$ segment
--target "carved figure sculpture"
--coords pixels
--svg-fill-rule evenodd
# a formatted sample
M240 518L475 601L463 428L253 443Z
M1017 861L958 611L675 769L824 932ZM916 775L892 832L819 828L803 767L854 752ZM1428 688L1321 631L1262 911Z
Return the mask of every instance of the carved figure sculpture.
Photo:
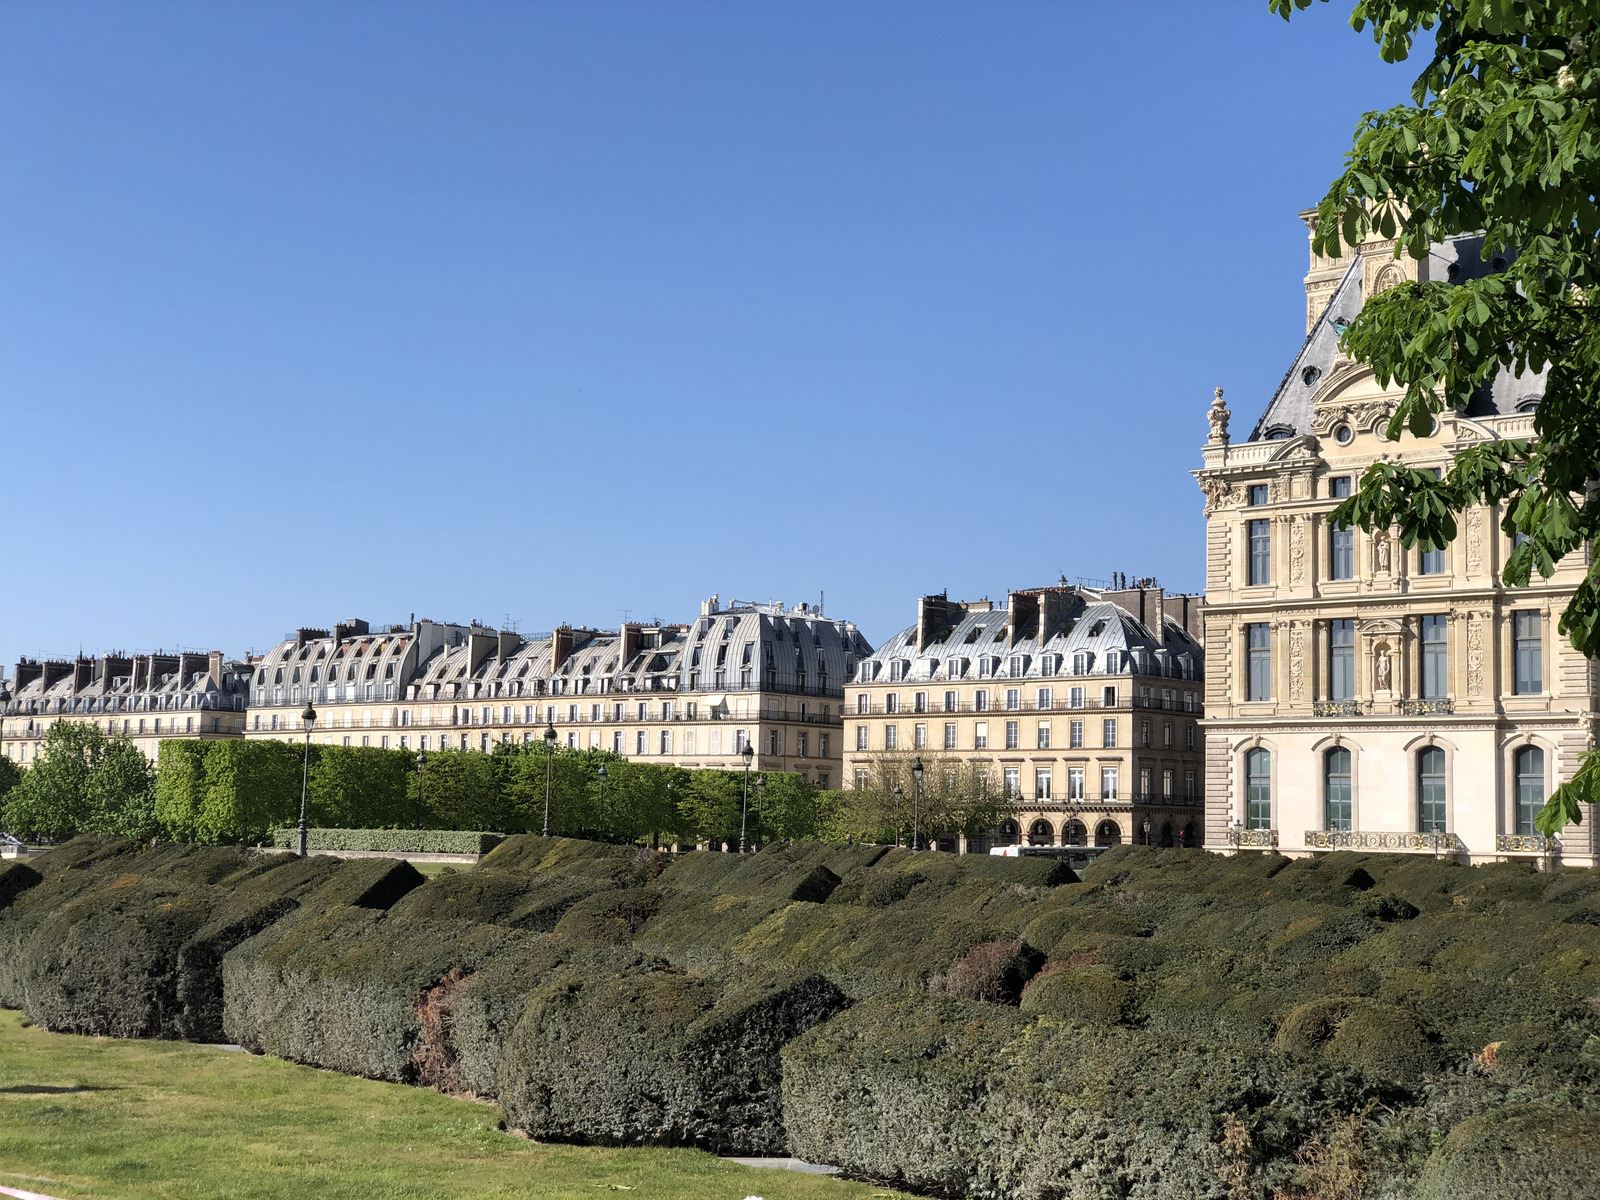
M1391 690L1392 674L1391 656L1386 648L1379 650L1376 659L1376 690L1383 691Z
M1380 532L1376 535L1375 542L1376 571L1381 574L1388 574L1391 569L1391 553L1390 540L1387 533Z

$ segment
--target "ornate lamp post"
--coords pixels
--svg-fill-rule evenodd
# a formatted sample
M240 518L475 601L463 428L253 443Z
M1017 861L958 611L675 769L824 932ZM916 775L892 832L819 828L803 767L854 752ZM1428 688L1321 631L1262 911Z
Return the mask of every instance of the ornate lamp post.
M1143 829L1145 844L1148 848L1150 840L1151 823L1147 816L1143 822Z
M547 758L547 771L544 801L544 816L542 836L548 838L550 834L551 793L553 758L558 734L550 720L542 736Z
M299 817L297 846L299 856L304 857L308 855L308 815L307 811L309 748L309 739L317 717L316 712L309 700L301 715L305 736L303 756L302 793Z
M425 809L425 793L424 789L426 758L426 751L419 749L415 760L419 782L419 802L417 816L417 827L420 828L423 813Z
M599 790L601 821L601 835L603 841L607 835L607 827L605 803L605 785L608 771L603 763L596 769L599 781Z
M924 767L918 755L913 761L911 769L914 783L913 798L913 828L912 849L917 852L920 848L918 826L919 824L920 798L923 783Z
M893 790L893 795L895 799L895 809L897 825L896 842L897 847L900 846L903 827L898 826L898 818L901 807L903 803L904 795L903 788L897 784Z
M741 828L740 851L741 855L747 853L747 824L749 793L749 775L754 756L753 745L747 740L741 752L744 762L744 772L743 795L741 818Z

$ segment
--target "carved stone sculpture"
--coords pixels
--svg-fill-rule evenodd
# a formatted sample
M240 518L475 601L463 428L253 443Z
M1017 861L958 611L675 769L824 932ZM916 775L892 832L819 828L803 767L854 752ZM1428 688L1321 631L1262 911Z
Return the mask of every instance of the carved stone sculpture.
M1209 411L1210 435L1209 439L1210 443L1227 444L1229 440L1228 426L1231 415L1223 400L1223 388L1217 387L1214 394L1214 400Z

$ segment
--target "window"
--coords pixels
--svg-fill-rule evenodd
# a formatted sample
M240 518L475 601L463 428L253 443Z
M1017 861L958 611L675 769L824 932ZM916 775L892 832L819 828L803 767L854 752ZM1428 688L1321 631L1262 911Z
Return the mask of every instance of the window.
M1082 687L1074 687L1069 690L1069 707L1076 709L1085 707L1085 689Z
M1537 832L1533 821L1545 802L1544 750L1533 746L1526 746L1517 751L1515 757L1515 795L1514 834L1530 837Z
M885 736L884 749L891 750L897 749L898 737L898 733L897 726L890 724L885 727Z
M645 755L647 752L647 732L643 730L637 730L635 740L635 755Z
M768 731L768 744L767 751L769 755L777 756L783 754L782 729L773 729Z
M1174 735L1173 724L1170 720L1164 723L1164 748L1171 750L1174 744Z
M856 749L860 751L864 751L869 749L869 727L866 725L858 725L856 728Z
M1011 768L1006 768L1003 773L1004 794L1006 798L1016 798L1020 792L1020 770Z
M1248 668L1247 701L1265 701L1272 699L1271 662L1271 634L1270 625L1266 623L1253 623L1246 625L1246 633Z
M1147 719L1141 720L1141 743L1143 747L1150 748L1151 744L1151 722Z
M1336 701L1351 700L1355 694L1355 644L1354 621L1350 619L1329 621L1329 699Z
M884 712L891 714L899 711L897 694L891 693L884 696Z
M1185 797L1192 799L1197 798L1196 785L1196 772L1193 770L1186 770L1184 775Z
M1443 833L1446 829L1446 784L1445 773L1446 761L1444 749L1430 746L1418 755L1418 767L1419 831L1425 833Z
M1009 750L1019 748L1020 737L1018 721L1013 720L1005 722L1005 748Z
M975 724L974 739L974 749L987 749L987 722L978 722Z
M856 700L856 710L857 714L867 714L870 710L870 696L866 693L858 693Z
M1084 743L1084 722L1080 719L1069 722L1069 748L1076 749L1082 748Z
M614 730L612 740L612 752L619 754L623 753L624 733L620 730Z
M1447 693L1448 686L1447 669L1447 634L1446 615L1425 615L1422 620L1422 697L1430 699L1443 698Z
M1324 762L1325 828L1330 831L1350 831L1352 827L1352 783L1350 750L1336 747L1326 752Z
M1270 829L1272 820L1271 803L1271 755L1266 749L1257 748L1249 751L1246 757L1247 790L1246 821L1247 828L1254 830Z
M1118 800L1118 768L1104 767L1101 771L1101 787L1102 799L1109 800Z
M914 727L914 748L920 750L927 748L927 730L928 728L926 723L917 723Z
M1252 586L1263 586L1271 583L1271 550L1270 521L1259 519L1248 522L1249 555L1248 560L1248 583Z
M1330 526L1330 560L1331 578L1335 580L1348 580L1354 578L1354 531L1350 527L1337 524Z
M672 730L661 730L659 738L659 753L663 755L670 755L672 752Z
M989 694L987 690L979 690L974 693L974 711L987 711L989 707Z
M924 713L928 711L928 694L925 692L914 692L913 711L917 713Z
M745 747L748 743L748 731L743 729L734 731L734 738L733 751L736 755L742 753Z
M1020 689L1007 689L1005 696L1005 709L1014 711L1020 709Z
M944 728L944 749L951 750L957 749L957 727L955 723L945 723Z
M1036 699L1036 708L1040 710L1048 710L1052 708L1053 704L1053 693L1051 688L1042 688L1037 690Z
M1081 767L1072 767L1067 770L1068 780L1068 800L1084 800L1084 785L1085 769Z
M1188 752L1196 750L1196 726L1192 721L1185 726L1185 748Z
M818 735L819 748L818 751L819 757L826 758L830 757L831 735L825 732Z
M1042 768L1036 770L1036 799L1047 802L1051 797L1051 770Z
M870 769L866 768L856 768L854 772L855 790L867 790L870 780Z
M1423 543L1419 553L1419 575L1442 575L1445 571L1445 551L1443 547L1435 548Z
M1251 506L1260 506L1269 503L1269 487L1264 484L1249 485L1248 502Z
M1541 614L1536 611L1518 611L1513 613L1514 668L1514 694L1537 694L1542 692L1542 645Z
M1046 721L1039 721L1037 731L1037 740L1036 744L1038 749L1046 749L1050 748L1051 736L1051 729L1050 722Z
M1114 685L1103 688L1102 697L1102 707L1107 708L1115 708L1117 705L1117 689Z
M958 711L958 699L957 692L950 690L944 692L943 699L943 710L946 712L954 712Z
M1329 494L1331 498L1342 499L1350 497L1352 490L1352 480L1350 476L1334 477L1329 480Z
M1104 719L1102 723L1102 741L1103 747L1110 748L1115 747L1117 743L1117 720L1113 719Z

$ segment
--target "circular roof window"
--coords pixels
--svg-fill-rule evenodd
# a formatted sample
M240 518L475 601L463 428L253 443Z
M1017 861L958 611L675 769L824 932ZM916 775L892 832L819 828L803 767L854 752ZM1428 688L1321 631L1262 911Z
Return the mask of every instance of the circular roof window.
M1333 435L1337 443L1341 445L1349 444L1353 438L1353 430L1346 424L1342 424L1333 429Z
M1316 365L1306 366L1301 375L1302 380L1305 385L1309 386L1315 383L1321 376L1322 372Z

